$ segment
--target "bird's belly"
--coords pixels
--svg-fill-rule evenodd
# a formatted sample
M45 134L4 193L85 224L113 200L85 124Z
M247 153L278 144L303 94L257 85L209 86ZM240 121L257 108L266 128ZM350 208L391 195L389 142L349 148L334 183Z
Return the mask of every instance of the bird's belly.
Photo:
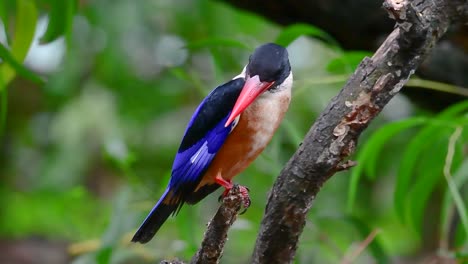
M290 97L290 93L286 93L282 96L280 96L274 100L268 100L271 98L260 98L246 109L240 117L237 125L219 151L213 161L199 185L197 189L206 184L211 184L215 182L215 178L218 173L226 180L230 180L235 176L245 170L250 163L257 158L259 154L263 151L272 138L282 119L289 105Z

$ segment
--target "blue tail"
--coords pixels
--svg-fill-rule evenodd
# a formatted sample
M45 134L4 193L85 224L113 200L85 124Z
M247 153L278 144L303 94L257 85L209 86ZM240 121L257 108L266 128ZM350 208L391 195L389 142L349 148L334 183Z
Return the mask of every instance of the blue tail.
M167 196L169 192L169 187L168 187L158 202L153 208L140 227L133 237L131 242L136 242L145 243L149 242L167 219L173 212L180 208L181 203L175 203L167 204L163 203Z

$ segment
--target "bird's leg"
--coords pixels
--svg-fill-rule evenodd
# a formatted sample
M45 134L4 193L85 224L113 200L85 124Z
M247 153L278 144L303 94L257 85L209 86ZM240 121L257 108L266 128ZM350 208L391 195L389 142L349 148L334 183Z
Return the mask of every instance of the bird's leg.
M220 200L228 194L229 192L233 187L234 186L231 180L227 180L223 178L222 177L220 172L219 171L215 179L216 183L217 183L225 188L224 192L223 193L219 198L218 200ZM244 214L247 209L250 206L251 202L249 195L249 189L246 187L241 185L235 184L239 187L239 191L242 197L242 199L244 210L239 214Z
M225 190L222 195L222 196L226 196L228 192L232 189L233 185L231 180L226 180L223 178L222 177L220 172L219 171L214 181L225 188Z
M240 212L241 215L245 213L250 206L251 202L249 194L249 188L245 186L239 185L238 186L243 200L243 204L244 210Z

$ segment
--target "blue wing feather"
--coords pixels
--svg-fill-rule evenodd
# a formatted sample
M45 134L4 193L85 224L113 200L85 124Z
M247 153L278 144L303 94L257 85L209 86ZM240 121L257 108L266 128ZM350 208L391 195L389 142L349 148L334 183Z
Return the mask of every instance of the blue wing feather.
M210 131L209 131L207 135L194 145L188 149L176 155L172 170L172 176L169 184L171 188L177 189L183 185L193 183L198 183L202 175L208 168L215 156L226 140L231 130L231 127L224 127L226 121L230 112L229 112L227 116L219 122L217 126Z
M176 155L172 169L171 179L169 185L174 192L185 196L189 195L195 188L208 168L215 156L226 140L232 129L232 125L225 128L225 124L240 93L245 82L244 78L238 78L216 88L207 96L197 108L188 125L178 152Z

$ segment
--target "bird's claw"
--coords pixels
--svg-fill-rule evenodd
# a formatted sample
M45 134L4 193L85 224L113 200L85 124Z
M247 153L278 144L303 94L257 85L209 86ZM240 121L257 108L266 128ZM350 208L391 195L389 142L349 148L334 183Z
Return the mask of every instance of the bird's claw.
M229 188L230 189L226 188L223 192L218 198L218 202L222 202L223 198L227 196L229 192L233 187Z
M249 191L250 191L248 187L236 184L234 184L233 189L235 185L236 188L239 188L239 192L241 196L242 201L242 205L243 209L239 214L244 214L250 206L251 204L251 200L249 195ZM218 202L222 202L222 199L228 195L232 188L230 189L225 189L225 190L218 198Z
M238 214L244 214L250 206L251 204L251 200L249 194L250 189L244 186L239 185L239 190L242 197L242 204L243 210Z

